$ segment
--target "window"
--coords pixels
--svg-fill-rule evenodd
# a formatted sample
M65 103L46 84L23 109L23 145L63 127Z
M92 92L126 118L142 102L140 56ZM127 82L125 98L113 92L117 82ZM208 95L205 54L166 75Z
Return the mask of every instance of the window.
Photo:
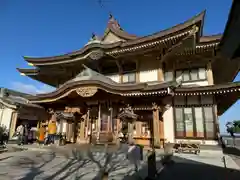
M204 68L199 68L198 75L200 80L201 79L202 81L202 79L206 79L206 69Z
M215 128L216 128L214 115L214 110L212 106L202 107L200 105L200 100L199 96L186 96L188 97L183 99L181 98L174 98L175 124L175 132L176 138L199 138L214 139L216 136L216 132ZM209 101L208 104L214 103ZM210 100L210 97L206 98ZM193 104L196 107L192 107Z
M177 70L175 73L175 78L177 79L181 79L183 81L190 81L205 80L206 78L206 72L205 68L196 68L198 69L183 70L183 71L181 70Z
M186 137L194 137L193 128L193 117L192 108L184 108L184 117L185 125Z
M204 137L204 122L202 109L201 107L198 107L194 108L195 113L196 125L196 136L199 137Z
M190 76L191 80L198 80L198 69L194 69L190 71Z
M190 74L188 70L184 71L183 72L183 81L189 81L190 79Z
M214 129L215 125L214 124L213 111L212 107L204 107L204 111L205 123L206 133L206 137L210 138L214 138L215 131Z
M127 73L129 74L124 74L123 77L123 83L135 83L136 81L136 74L134 73Z
M176 71L176 80L177 80L180 79L178 80L183 80L183 72L181 71Z
M176 123L176 136L179 137L184 137L185 133L183 118L183 108L177 108L175 109Z
M171 71L167 71L165 72L164 73L164 81L172 81L174 77L174 73Z

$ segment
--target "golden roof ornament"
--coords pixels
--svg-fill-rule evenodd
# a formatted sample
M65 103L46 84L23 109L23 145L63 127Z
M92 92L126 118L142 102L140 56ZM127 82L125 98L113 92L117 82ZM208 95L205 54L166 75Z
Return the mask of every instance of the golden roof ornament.
M195 34L199 31L199 27L195 25L194 25L191 30L190 33L191 34Z
M82 87L77 89L76 90L77 94L83 97L91 97L96 94L97 90L98 90L97 87Z

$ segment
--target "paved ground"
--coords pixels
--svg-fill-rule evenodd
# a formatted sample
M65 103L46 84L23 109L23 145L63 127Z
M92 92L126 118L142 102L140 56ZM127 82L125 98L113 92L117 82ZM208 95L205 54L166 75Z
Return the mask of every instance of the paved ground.
M0 180L40 180L44 179L49 180L60 180L85 179L83 180L92 179L98 179L98 174L100 170L104 165L106 161L105 153L103 153L103 147L91 148L91 154L87 153L86 148L87 147L83 147L82 150L77 149L76 151L72 151L72 149L64 147L66 148L56 148L38 149L38 151L35 149L25 151L17 152L11 152L0 154ZM134 165L129 162L126 158L125 149L123 148L116 151L111 155L113 156L108 156L110 160L107 164L107 168L110 172L110 179L120 180L121 179L138 179L139 176L143 178L147 175L147 169L144 161L138 166L141 170L136 176L134 169ZM114 148L110 148L107 152L113 152ZM158 157L157 155L157 160L160 161L160 153ZM158 163L158 168L160 168L160 163Z
M0 154L0 180L7 180L70 180L81 179L85 180L89 179L98 179L97 176L99 172L99 167L103 166L105 159L104 154L98 151L103 151L102 147L92 148L93 156L86 153L87 147L78 147L77 151L73 154L71 148L67 146L64 147L55 149L54 148L42 149L35 147L31 150L19 152L9 152ZM175 179L175 178L188 180L224 180L228 179L235 180L239 180L240 174L239 168L229 156L226 156L227 163L227 167L232 169L225 169L221 158L224 155L220 152L204 152L199 155L181 154L175 154L174 159L175 163L163 170L159 178L162 180ZM147 166L142 162L140 166L140 171L137 176L134 171L134 166L126 159L126 155L120 151L116 151L116 148L108 167L110 170L110 179L121 180L139 179L139 176L144 177L147 173ZM157 160L159 161L161 157L161 153L157 152ZM109 151L113 152L114 148L112 147ZM158 168L162 167L158 162Z
M239 167L240 167L240 147L238 146L234 147L227 147L226 150L224 150L225 153L232 157L232 158Z

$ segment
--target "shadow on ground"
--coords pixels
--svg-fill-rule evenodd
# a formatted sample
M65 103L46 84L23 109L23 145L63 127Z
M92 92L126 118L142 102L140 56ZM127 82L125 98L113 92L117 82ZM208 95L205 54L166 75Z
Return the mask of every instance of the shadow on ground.
M118 153L117 152L113 158L113 154L110 156L103 156L102 159L95 159L89 155L86 159L86 156L83 156L82 152L78 150L79 151L72 152L72 156L69 155L69 152L65 154L65 160L54 164L52 164L55 159L59 157L56 152L46 153L38 153L32 157L20 157L15 163L10 165L10 168L14 168L15 166L24 170L26 169L26 172L23 177L19 176L18 180L35 180L39 179L48 180L65 180L72 179L72 180L87 179L86 174L93 173L97 175L93 178L94 180L100 179L102 168L111 167L109 168L110 178L108 179L119 179L128 180L141 179L140 174L147 174L147 165L143 166L138 172L130 172L130 170L126 170L122 175L119 174L115 176L114 172L121 170L122 168L117 157ZM240 175L240 171L206 164L175 156L171 158L173 159L173 163L168 164L161 172L156 179L167 180L171 180L176 178L180 179L191 180L224 180L228 179L233 180L239 180ZM90 168L85 167L92 163L96 165L97 169L95 171ZM47 166L55 170L48 172L46 175L46 171L49 171L49 168L43 168ZM98 162L104 161L103 166ZM162 162L156 162L160 164ZM81 171L81 173L77 172Z
M235 147L226 147L224 148L223 149L223 153L225 154L237 156L240 156L240 149L239 149Z
M173 162L166 166L156 178L158 180L172 180L178 178L176 179L193 180L227 180L239 180L240 175L240 171L237 170L220 167L215 166L207 164L201 163L187 159L182 158L174 156L173 158ZM137 179L137 174L133 174L133 175L124 177L123 180L126 180ZM140 170L141 171L145 171L147 170L143 169L148 167L146 166L144 168Z

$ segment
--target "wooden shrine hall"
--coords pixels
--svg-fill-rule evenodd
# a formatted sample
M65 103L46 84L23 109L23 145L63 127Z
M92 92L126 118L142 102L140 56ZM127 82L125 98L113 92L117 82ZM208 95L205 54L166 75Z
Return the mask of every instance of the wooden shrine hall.
M55 87L54 92L28 97L29 103L41 105L51 115L51 119L57 122L59 133L65 133L69 142L84 143L100 140L102 136L107 134L107 141L112 142L116 141L124 126L128 126L128 140L138 144L147 145L151 143L156 147L162 147L166 141L172 143L184 140L196 141L202 144L213 145L218 144L219 126L218 116L224 113L239 98L240 84L236 82L232 82L240 68L223 58L219 52L218 46L222 35L203 36L203 26L205 11L199 14L182 23L162 31L146 36L138 36L127 33L113 16L110 16L104 35L100 37L94 34L87 44L78 51L57 56L36 58L32 57L23 57L34 68L26 69L17 69L21 74Z

